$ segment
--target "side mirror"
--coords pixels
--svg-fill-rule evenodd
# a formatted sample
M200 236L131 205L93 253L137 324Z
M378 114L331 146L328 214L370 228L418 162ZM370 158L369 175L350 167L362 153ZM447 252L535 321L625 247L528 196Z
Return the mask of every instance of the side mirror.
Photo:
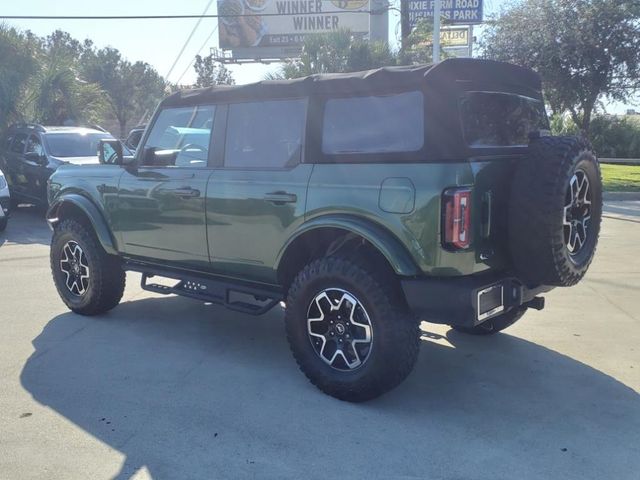
M113 139L103 139L99 141L98 154L99 160L101 164L116 165L123 165L123 150L122 145L119 140Z

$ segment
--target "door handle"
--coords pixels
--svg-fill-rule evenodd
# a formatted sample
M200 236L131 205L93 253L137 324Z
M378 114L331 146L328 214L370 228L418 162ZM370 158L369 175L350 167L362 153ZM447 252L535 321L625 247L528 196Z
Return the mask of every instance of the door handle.
M264 200L271 202L277 205L283 205L287 203L293 203L297 202L297 195L282 191L278 191L274 192L268 193L264 195Z
M173 194L182 198L195 198L200 196L200 191L196 189L190 188L177 188L179 189L174 189L170 190Z

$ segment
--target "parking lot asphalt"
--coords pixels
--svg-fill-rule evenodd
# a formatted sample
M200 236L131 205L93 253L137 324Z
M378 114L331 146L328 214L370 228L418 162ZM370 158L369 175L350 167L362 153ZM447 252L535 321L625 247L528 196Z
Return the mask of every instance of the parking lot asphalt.
M490 338L467 337L442 326L423 323L422 346L416 370L399 388L368 404L346 404L320 393L298 371L284 338L282 312L279 308L262 317L251 317L187 299L154 295L139 289L139 276L130 273L123 303L105 316L86 318L68 312L58 297L50 277L48 254L49 232L38 210L22 207L15 213L6 232L0 234L0 479L145 479L301 478L556 479L639 479L640 467L640 202L614 202L607 205L597 256L585 280L576 287L551 291L543 312L530 311L516 326Z

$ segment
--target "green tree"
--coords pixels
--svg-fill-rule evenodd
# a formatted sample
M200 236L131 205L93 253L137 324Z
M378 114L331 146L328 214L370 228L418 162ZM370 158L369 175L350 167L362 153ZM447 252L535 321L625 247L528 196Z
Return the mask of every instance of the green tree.
M196 87L207 87L217 85L232 85L236 83L230 71L226 68L224 64L215 61L212 55L204 57L196 55L194 66L197 76Z
M103 93L98 85L80 79L79 62L86 49L91 47L88 43L82 44L63 31L58 30L39 41L39 48L35 54L38 67L37 71L29 80L23 106L24 114L33 121L53 125L97 123L102 118L106 106Z
M0 69L0 133L12 122L22 118L19 106L23 94L26 89L28 80L37 70L37 64L35 58L36 43L16 30L0 23Z
M541 74L548 103L555 113L569 112L575 124L588 136L592 117L599 101L606 97L624 102L640 88L640 3L636 0L522 0L504 10L497 18L489 22L481 45L485 57L514 63L532 68Z
M306 36L300 59L286 64L279 73L272 77L295 78L318 73L350 72L397 64L396 54L390 50L386 43L370 42L354 37L349 30L341 30L331 33Z
M105 98L111 112L117 120L121 136L125 136L130 122L147 116L155 107L164 94L166 84L162 77L148 64L140 61L132 63L122 58L120 52L116 49L108 47L104 49L85 51L81 62L84 77L89 81L98 84L102 90L106 93Z

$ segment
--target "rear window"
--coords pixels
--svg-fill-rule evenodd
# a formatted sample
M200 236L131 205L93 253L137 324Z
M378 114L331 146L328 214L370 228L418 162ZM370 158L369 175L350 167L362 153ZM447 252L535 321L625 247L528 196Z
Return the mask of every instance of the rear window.
M365 154L411 152L422 149L424 142L424 102L422 92L415 91L391 95L329 99L326 103L324 113L322 148L323 154Z
M549 128L546 114L543 103L539 100L519 95L493 92L469 92L463 96L460 102L461 116L465 141L469 147L490 147L523 146L527 145L529 141L529 133L537 130Z

